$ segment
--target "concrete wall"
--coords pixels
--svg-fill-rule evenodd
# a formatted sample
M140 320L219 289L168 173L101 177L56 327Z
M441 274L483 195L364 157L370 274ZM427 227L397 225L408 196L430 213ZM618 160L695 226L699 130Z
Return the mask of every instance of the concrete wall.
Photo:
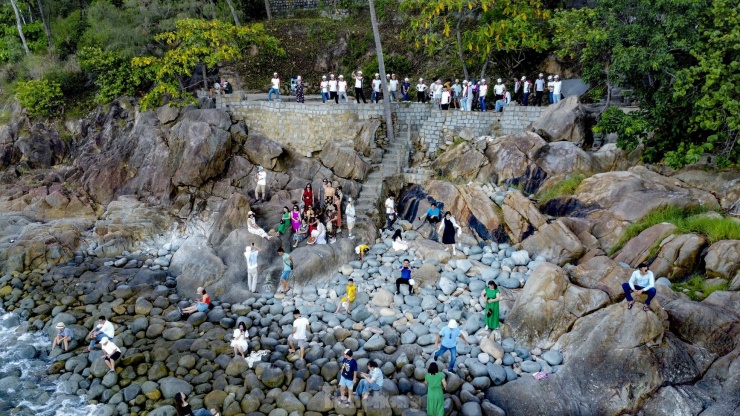
M261 133L278 142L304 153L319 151L328 140L353 141L363 125L363 121L383 118L382 104L301 104L289 101L275 102L242 100L239 93L230 96L217 98L217 107L225 109L236 119L245 121L250 131ZM441 111L429 104L409 103L392 103L396 131L405 133L410 126L413 135L419 139L426 151L434 152L447 140L451 140L465 128L474 137L485 135L501 136L520 132L539 117L544 108L532 107L508 106L502 113L492 112L463 112L455 110Z

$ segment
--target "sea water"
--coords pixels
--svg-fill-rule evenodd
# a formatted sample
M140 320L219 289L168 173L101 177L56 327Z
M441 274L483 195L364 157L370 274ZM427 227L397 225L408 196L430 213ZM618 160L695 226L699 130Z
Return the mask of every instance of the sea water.
M2 316L0 320L0 415L29 416L76 416L95 415L98 406L86 406L84 397L59 391L59 383L47 375L47 371L50 364L47 353L51 347L51 342L43 332L27 332L28 324L22 323L16 314L6 313L0 309Z

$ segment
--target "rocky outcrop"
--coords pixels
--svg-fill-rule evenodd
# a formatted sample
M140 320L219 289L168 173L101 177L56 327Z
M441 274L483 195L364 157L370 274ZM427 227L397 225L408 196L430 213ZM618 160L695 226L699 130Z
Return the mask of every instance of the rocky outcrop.
M370 165L361 157L351 144L337 141L329 141L324 146L319 154L319 158L323 164L339 177L361 181L365 179L370 169Z
M568 263L573 263L581 257L586 252L586 248L579 238L566 224L563 219L558 219L546 225L533 235L522 241L521 246L530 253L536 253L542 256L549 261L562 266Z
M507 194L502 207L503 218L507 228L507 232L513 243L518 243L546 225L547 221L546 217L541 213L530 199L526 197L518 191L514 191Z
M159 210L139 201L133 197L122 197L109 204L105 212L95 224L93 233L101 243L94 249L99 256L113 257L133 248L140 242L169 229L172 219Z
M696 234L684 234L680 235L672 235L664 239L660 244L656 257L651 263L650 268L656 277L666 277L672 280L676 280L691 275L697 267L701 252L707 246L707 240L704 236Z
M614 257L615 261L629 264L633 267L637 267L638 264L645 262L656 252L650 252L656 249L661 242L675 231L677 227L669 223L660 223L646 229L637 236L628 241L623 248L616 253Z
M549 142L566 141L572 142L578 144L582 144L586 137L586 131L584 113L580 106L580 102L577 96L570 96L556 105L549 105L538 120L533 123L532 127L533 131Z
M613 303L624 297L621 285L629 280L633 270L621 266L615 261L605 256L597 256L580 263L577 267L568 271L572 282L582 287L601 290L607 294Z
M254 134L249 136L243 146L244 151L249 160L255 165L260 165L269 170L281 170L279 164L280 157L285 153L284 149L276 142L262 135Z
M533 133L521 133L497 138L488 143L484 153L490 164L480 172L479 178L486 178L495 183L510 181L528 184L526 191L532 193L538 188L545 175L534 163L535 155L547 143L541 137Z
M502 219L501 209L495 204L481 188L475 185L457 185L447 182L434 180L427 183L424 189L432 199L444 204L442 211L451 211L460 225L467 224L481 236L485 239L492 239L494 235L501 233Z
M478 174L481 168L489 163L489 162L482 152L477 149L467 142L463 142L449 149L433 162L432 169L440 176L457 180L469 180L475 178Z
M707 276L712 277L717 277L730 280L737 277L740 272L740 245L740 240L722 240L711 245L704 258L706 268Z
M249 200L245 195L238 193L234 193L228 200L223 203L223 207L219 211L209 238L209 243L217 247L233 230L246 227L249 212L251 209Z

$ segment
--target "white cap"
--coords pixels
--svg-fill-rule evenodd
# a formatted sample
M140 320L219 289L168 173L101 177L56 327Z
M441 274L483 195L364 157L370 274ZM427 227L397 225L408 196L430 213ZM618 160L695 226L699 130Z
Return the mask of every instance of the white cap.
M375 76L380 76L380 74L379 73L375 73Z
M405 78L404 80L405 82L409 82L409 78Z
M423 80L423 78L419 78L419 82L422 82Z
M464 84L468 84L468 81L467 80L463 80L462 84L463 83Z
M538 77L539 76L542 77L543 75L543 73L539 73Z
M559 80L559 75L554 75L554 78L558 78Z
M326 79L326 76L322 76L322 79Z
M526 80L526 76L522 76L521 78L521 82L522 81Z
M357 71L358 74L362 74L362 71L360 70Z
M481 79L480 82L486 82L486 80L485 79Z
M330 77L334 77L334 74L330 74Z
M458 324L456 320L453 319L449 321L448 326L448 327L453 329L458 327Z
M249 212L248 210L248 217L250 215L254 215L254 212L250 210Z
M501 77L500 79L499 77L497 80L498 83L501 83L502 81Z
M456 79L455 82L456 83L460 82L459 79Z
M338 75L340 76L338 77L343 79L344 78L343 75Z
M549 80L553 78L552 75L550 75L546 78Z

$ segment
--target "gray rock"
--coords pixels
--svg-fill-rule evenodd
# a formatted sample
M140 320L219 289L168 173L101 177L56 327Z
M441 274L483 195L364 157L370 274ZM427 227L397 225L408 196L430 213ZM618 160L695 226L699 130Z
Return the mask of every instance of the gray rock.
M552 366L561 364L563 360L563 356L562 355L559 351L555 350L550 350L544 353L543 353L542 357L548 364Z
M444 276L439 279L438 284L439 289L446 295L449 295L453 293L457 287L455 283L447 277Z
M386 344L386 340L379 334L375 334L364 344L363 348L367 351L379 351L384 348Z
M461 411L462 416L483 416L481 405L475 402L468 402L463 405Z
M541 365L539 362L526 360L528 361L524 361L520 364L520 368L525 372L530 373L535 373L541 370Z
M167 377L158 381L162 394L165 399L173 399L178 392L182 392L188 395L193 391L192 385L186 381L175 377Z

